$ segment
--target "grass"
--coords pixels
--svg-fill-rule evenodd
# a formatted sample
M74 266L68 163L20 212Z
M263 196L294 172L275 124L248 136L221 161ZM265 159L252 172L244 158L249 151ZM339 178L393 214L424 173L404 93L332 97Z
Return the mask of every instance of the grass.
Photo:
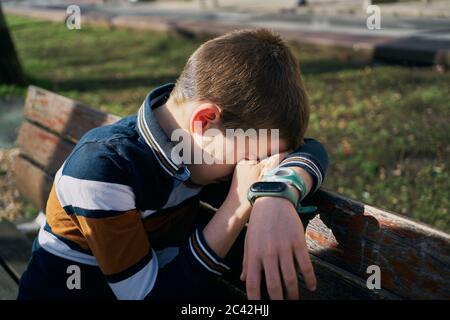
M331 163L325 184L326 188L379 207L403 214L446 231L450 231L450 177L449 170L450 74L439 72L433 68L417 68L388 65L369 65L360 54L339 49L321 48L292 44L295 55L300 60L303 74L313 110L307 135L318 139L325 144L330 155ZM176 79L187 58L202 41L161 33L90 27L69 31L63 25L13 16L6 16L26 75L32 84L41 86L115 114L124 115L136 112L150 88ZM0 95L25 94L25 88L0 86Z

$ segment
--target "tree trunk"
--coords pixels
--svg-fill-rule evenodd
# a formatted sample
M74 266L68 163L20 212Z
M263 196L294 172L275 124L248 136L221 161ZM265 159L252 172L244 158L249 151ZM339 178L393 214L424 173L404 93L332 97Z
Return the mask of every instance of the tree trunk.
M21 85L25 83L19 60L16 53L3 13L2 8L0 2L0 83L7 84L17 84Z

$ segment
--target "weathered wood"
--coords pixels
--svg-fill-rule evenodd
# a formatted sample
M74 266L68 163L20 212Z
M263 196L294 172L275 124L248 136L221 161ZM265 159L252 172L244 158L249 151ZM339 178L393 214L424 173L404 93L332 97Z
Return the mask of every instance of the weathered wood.
M55 134L52 133L27 121L24 121L20 128L16 144L20 149L21 154L30 159L31 159L47 172L53 176L60 167L73 148L75 144L63 139Z
M378 209L322 190L315 197L315 203L319 206L320 216L311 221L307 234L309 247L313 254L332 264L359 276L365 279L369 276L366 272L368 265L378 265L381 270L381 287L405 298L418 299L450 299L450 239L449 235L395 214Z
M27 267L28 261L31 255L31 242L9 221L2 221L0 224L0 259L5 268L12 274L14 280L18 283L20 277Z
M0 263L0 300L14 300L17 298L18 290L18 285L11 277L8 273L2 266Z
M14 174L17 186L22 195L29 199L38 209L45 210L47 198L50 192L53 181L53 177L25 158L19 155L14 162Z
M112 123L121 118L90 108L78 102L37 87L31 86L30 85L25 103L24 116L29 120L60 135L65 138L74 142L78 141L84 133L93 128L106 124Z
M384 289L376 290L369 290L366 284L366 280L319 258L311 254L311 259L313 264L317 282L317 288L315 292L310 292L306 287L301 277L299 282L300 284L302 299L309 300L387 300L397 300L401 298Z
M303 300L381 300L386 299L393 300L397 300L402 298L384 289L376 290L370 290L367 288L366 279L345 270L323 260L315 255L310 255L312 260L317 281L317 291L311 292L307 289L300 273L299 274L299 280L301 296ZM200 201L200 208L209 214L213 214L218 210L207 203ZM230 279L235 287L245 292L246 288L244 283L238 279Z

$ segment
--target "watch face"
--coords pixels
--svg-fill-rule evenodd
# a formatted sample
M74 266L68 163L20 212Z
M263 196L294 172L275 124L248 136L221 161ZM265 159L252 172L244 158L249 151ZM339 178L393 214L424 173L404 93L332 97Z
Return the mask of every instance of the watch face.
M252 185L250 189L253 192L282 192L286 187L286 185L282 182L266 182L262 181L264 182L257 182Z

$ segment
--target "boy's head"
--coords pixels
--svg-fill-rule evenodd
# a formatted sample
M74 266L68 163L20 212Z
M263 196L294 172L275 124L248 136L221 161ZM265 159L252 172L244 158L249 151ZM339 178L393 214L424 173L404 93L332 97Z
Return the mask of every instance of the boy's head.
M235 31L213 39L203 44L191 55L175 85L169 100L172 106L186 108L190 111L185 113L184 126L191 134L198 134L194 129L194 123L200 123L203 132L211 128L219 129L224 135L226 129L279 129L279 152L297 148L302 144L309 117L309 109L306 93L301 79L299 65L287 46L279 36L265 29ZM232 171L232 165L226 170L222 164L214 178L229 175ZM207 170L209 176L214 176L214 167L208 165ZM195 178L196 172L202 167L191 168L192 177ZM272 146L267 146L266 150L258 150L270 155ZM241 157L248 157L248 152L243 151ZM204 144L199 147L204 150L208 148ZM209 148L211 151L211 140L208 141ZM216 144L218 139L213 139Z

